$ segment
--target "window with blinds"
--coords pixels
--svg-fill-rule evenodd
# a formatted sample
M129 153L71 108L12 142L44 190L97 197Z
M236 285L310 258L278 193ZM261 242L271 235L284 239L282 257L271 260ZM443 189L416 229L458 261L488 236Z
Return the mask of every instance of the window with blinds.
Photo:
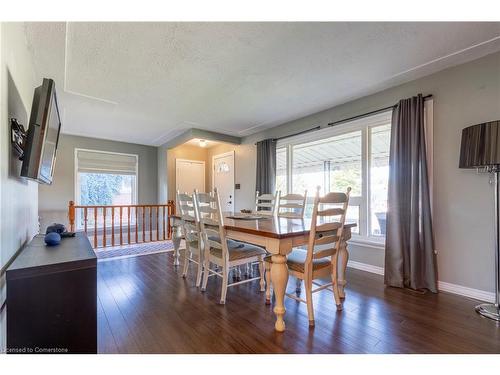
M92 150L75 149L75 162L76 178L75 195L77 205L94 206L109 206L128 205L137 204L137 184L138 162L138 155L107 152ZM77 217L77 226L81 228L82 222L80 217Z
M88 150L76 149L77 171L79 172L92 173L106 173L126 175L137 175L137 168L138 156L136 155Z

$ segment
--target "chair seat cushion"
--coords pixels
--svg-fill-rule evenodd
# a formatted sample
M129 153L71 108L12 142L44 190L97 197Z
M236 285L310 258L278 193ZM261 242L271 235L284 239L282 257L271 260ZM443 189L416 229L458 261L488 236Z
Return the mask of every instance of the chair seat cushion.
M240 248L244 246L245 245L244 243L229 239L226 239L228 248ZM221 241L219 236L208 236L209 240L220 243Z
M234 241L243 246L232 248L228 248L229 252L229 261L244 259L266 254L266 252L264 248L257 246L236 241ZM211 255L215 256L222 259L222 249L211 248L210 251Z
M198 248L198 241L196 240L192 240L194 241L186 241L187 245L192 248Z
M305 271L305 263L307 255L307 250L301 249L295 249L288 255L287 260L287 264L289 269L297 272L304 273ZM314 259L313 262L313 270L316 270L330 266L331 262L329 256L324 258ZM271 254L265 257L264 261L272 263Z

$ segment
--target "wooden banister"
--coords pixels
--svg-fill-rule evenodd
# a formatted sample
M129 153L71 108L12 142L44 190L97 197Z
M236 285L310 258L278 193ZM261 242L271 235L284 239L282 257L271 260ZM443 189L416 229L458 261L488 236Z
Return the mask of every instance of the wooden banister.
M69 203L68 212L68 216L70 227L70 231L73 232L74 232L75 217L75 205L74 201L70 201Z
M167 209L168 210L167 227L168 239L171 239L172 231L170 217L176 214L176 210L175 201L173 200L168 200Z
M154 242L169 239L171 239L172 230L170 222L170 218L175 212L175 203L169 200L167 204L149 204L145 205L141 204L131 205L76 205L74 201L70 201L68 207L68 215L70 231L74 231L78 229L75 224L75 219L84 220L77 226L82 227L83 231L91 235L94 248L101 247L115 246L115 228L119 233L119 245L148 242ZM90 218L90 228L94 233L88 233L88 224ZM111 242L109 239L107 230L111 229ZM125 236L123 235L124 225L126 232ZM132 226L135 226L134 232L132 232ZM156 230L156 235L152 235L154 230ZM156 225L152 222L156 218ZM120 218L115 218L117 213ZM149 215L145 212L149 209ZM142 222L138 221L142 216ZM142 225L142 231L139 229ZM135 223L131 221L135 219ZM142 237L138 234L142 233Z

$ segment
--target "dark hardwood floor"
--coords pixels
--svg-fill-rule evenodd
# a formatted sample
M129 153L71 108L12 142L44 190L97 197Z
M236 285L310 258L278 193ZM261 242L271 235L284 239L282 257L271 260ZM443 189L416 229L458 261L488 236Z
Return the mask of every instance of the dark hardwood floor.
M477 301L445 293L423 295L395 288L384 288L381 276L349 269L347 294L343 312L336 312L332 293L326 291L315 294L315 307L316 327L309 329L306 306L290 299L286 299L286 333L274 332L274 315L271 307L264 304L264 294L259 292L258 282L228 288L226 306L219 305L220 279L210 278L206 293L202 293L194 286L193 271L187 279L181 278L180 271L173 267L171 252L107 261L98 263L98 349L100 353L500 353L500 327L494 322L480 317L473 311ZM289 290L294 290L294 282L289 282Z

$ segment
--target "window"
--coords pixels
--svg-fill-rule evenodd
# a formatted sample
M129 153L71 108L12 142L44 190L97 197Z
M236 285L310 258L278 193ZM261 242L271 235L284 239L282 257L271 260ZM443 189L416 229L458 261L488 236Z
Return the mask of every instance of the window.
M284 148L277 148L276 153L276 190L281 191L281 194L287 194L288 189L287 188L287 169L286 171L287 165L287 149L283 147Z
M77 205L87 205L91 206L110 205L132 205L137 203L137 173L138 155L123 154L91 150L75 149L76 176L76 199ZM77 217L77 226L80 230L83 226L83 210L79 210L79 214ZM94 227L94 213L91 209L88 213L87 224ZM111 225L111 212L109 208L106 213L106 226ZM103 227L103 217L102 212L98 212L98 227ZM122 217L122 223L128 223L128 215L126 212ZM135 224L135 215L131 215L130 220L131 224ZM115 224L118 224L120 219L116 212L115 217Z
M368 190L370 195L370 234L373 236L385 237L386 220L389 168L390 127L390 123L385 125L373 127L369 129L370 143L370 175L369 177L370 185Z
M321 189L320 194L335 191L345 191L349 185L352 189L347 218L347 222L355 222L358 226L352 231L362 238L374 241L383 241L385 237L385 218L387 210L387 195L391 112L386 112L348 123L279 141L277 146L277 178L276 185L278 190L303 194L306 189L308 193L308 205L305 216L310 216L312 211L312 201L318 185Z

